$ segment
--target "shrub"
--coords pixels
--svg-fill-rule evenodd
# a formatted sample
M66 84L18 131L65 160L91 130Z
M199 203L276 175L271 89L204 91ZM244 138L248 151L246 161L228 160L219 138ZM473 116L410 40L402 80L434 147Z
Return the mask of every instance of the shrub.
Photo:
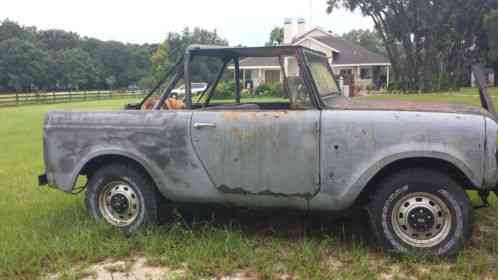
M275 83L271 84L262 84L257 87L255 91L257 96L262 96L279 97L283 96L283 87L281 83Z
M284 92L282 83L275 83L270 85L271 90L270 92L270 96L275 97L282 97Z
M215 99L231 99L235 98L235 94L236 88L235 81L220 81L217 86L214 94L212 98Z
M255 96L249 91L251 90L245 89L244 88L241 92L241 98L252 98Z
M397 81L392 81L390 82L388 90L391 91L395 91L393 92L399 91L403 91L404 93L408 87L408 81L404 80L399 80Z
M269 85L267 84L262 84L258 86L255 91L256 95L261 96L266 96L269 92L271 89Z
M375 90L375 86L371 84L368 84L366 87L367 92L369 93L374 90Z

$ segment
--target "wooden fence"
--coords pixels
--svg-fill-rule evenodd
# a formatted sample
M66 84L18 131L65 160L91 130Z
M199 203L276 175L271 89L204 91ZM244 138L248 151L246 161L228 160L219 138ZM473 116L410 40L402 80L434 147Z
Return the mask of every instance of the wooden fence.
M5 107L40 104L48 104L72 102L76 102L109 99L132 98L139 98L144 96L144 91L84 91L82 92L57 92L33 93L0 94L0 107Z

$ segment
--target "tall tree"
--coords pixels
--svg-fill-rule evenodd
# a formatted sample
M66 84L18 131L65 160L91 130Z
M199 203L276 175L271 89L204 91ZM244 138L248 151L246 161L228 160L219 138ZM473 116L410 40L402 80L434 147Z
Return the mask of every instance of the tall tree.
M350 41L359 45L373 52L381 54L386 54L386 51L383 42L379 36L376 31L371 31L367 29L355 29L343 34L341 37L346 40Z
M151 57L151 63L152 65L150 74L141 80L139 84L146 85L152 85L166 73L175 63L179 61L185 52L188 46L193 44L210 45L216 45L227 46L228 42L217 34L216 30L210 31L195 27L192 31L187 27L180 33L173 32L169 33L165 41L158 47L156 51ZM192 81L204 82L212 80L221 67L222 63L218 58L197 57L192 61L191 72Z
M97 65L88 53L80 48L70 49L61 51L59 55L59 63L62 75L60 82L68 89L74 89L78 90L82 88L86 88L90 84L96 83L101 77Z
M485 16L484 23L486 36L487 42L486 40L487 46L486 44L487 50L486 57L490 66L492 66L495 72L495 76L498 75L498 10L492 10L489 14ZM495 79L495 84L498 84L498 79Z
M265 44L268 46L276 46L282 44L284 39L284 28L280 27L276 27L271 30L269 41Z
M100 89L114 87L126 87L135 83L150 72L150 57L158 46L154 44L137 45L131 44L124 44L117 42L106 42L91 38L81 38L78 34L61 30L43 30L39 31L33 27L22 26L10 20L0 21L0 41L4 49L0 55L0 65L4 70L0 72L0 91L25 91L33 89L48 89L53 90L62 89L67 86L92 89ZM77 65L81 60L90 62L89 66L81 64L86 73L78 72L68 65ZM71 69L71 73L66 73L62 68ZM29 71L35 68L40 69L39 71ZM31 59L33 53L37 54Z
M54 52L60 51L60 50L76 48L81 44L81 40L78 34L61 30L47 30L45 31L41 31L37 33L37 40L40 47Z
M49 57L47 53L39 49L33 44L31 42L15 38L11 38L4 41L0 42L0 82L4 90L25 91L29 91L47 83L48 78L47 75Z
M479 53L480 39L479 35L482 29L483 15L490 9L497 5L497 0L466 0L438 1L398 0L328 0L328 13L332 12L336 8L341 6L352 11L359 10L374 21L375 27L383 41L388 55L392 63L396 79L405 81L405 86L411 89L427 91L459 86L468 79L469 65L475 60Z
M169 33L165 41L168 45L150 44L139 45L135 44L126 44L114 41L103 41L92 38L82 37L75 33L62 30L38 30L33 27L22 26L10 20L0 21L0 91L26 91L36 89L55 90L69 88L89 89L124 88L136 84L140 81L147 81L147 85L152 84L158 76L179 59L184 53L186 48L191 44L227 45L227 41L219 37L216 31L210 31L199 28L190 29L186 28L180 33ZM216 64L209 61L206 65L194 60L193 74L195 79L204 80L216 71Z
M36 37L36 28L32 27L25 28L14 22L7 19L0 23L0 41L4 41L9 39L16 38L31 42L34 42Z

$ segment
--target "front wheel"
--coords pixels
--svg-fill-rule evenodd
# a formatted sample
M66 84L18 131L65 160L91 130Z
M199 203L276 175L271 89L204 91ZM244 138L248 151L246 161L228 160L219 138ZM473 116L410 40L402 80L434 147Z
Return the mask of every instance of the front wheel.
M115 164L111 164L101 168L90 177L87 187L85 201L88 210L94 217L98 221L102 220L111 225L116 227L121 228L130 233L134 231L145 224L156 223L158 218L158 205L159 195L150 179L138 169L127 165Z
M418 168L404 170L384 180L372 197L368 209L373 229L379 242L385 250L395 253L405 253L443 256L455 255L463 246L465 241L470 237L472 226L473 210L472 205L463 188L446 175L436 171Z

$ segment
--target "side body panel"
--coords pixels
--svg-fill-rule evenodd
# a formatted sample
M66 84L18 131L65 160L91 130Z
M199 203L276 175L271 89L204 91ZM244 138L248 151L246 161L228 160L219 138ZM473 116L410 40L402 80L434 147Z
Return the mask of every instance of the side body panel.
M46 171L49 184L67 192L71 191L81 168L89 161L97 156L110 154L126 156L142 164L150 174L163 195L175 201L226 203L259 207L285 207L333 210L341 210L351 205L371 178L386 165L401 159L423 157L442 159L456 165L477 187L490 187L496 183L496 163L489 154L495 151L494 143L497 127L494 122L478 115L419 112L331 110L323 110L321 114L320 134L313 124L315 117L304 116L308 125L299 124L294 133L284 132L296 122L287 117L280 128L272 127L272 121L267 122L264 129L255 124L254 131L267 132L278 142L264 142L254 145L248 138L258 142L261 136L243 134L251 131L246 128L238 132L234 128L248 120L224 122L226 116L212 115L208 112L195 112L201 114L193 121L224 121L220 134L203 135L201 130L193 131L192 112L179 111L65 112L50 112L47 118L44 138ZM219 176L218 180L237 182L265 182L268 177L253 178L265 174L262 169L273 170L280 181L269 180L271 188L263 186L238 185L245 192L231 193L219 188L214 177ZM202 148L203 143L197 142L201 136L221 145L232 145L237 138L240 145L249 143L249 150L238 149L225 154L206 151ZM233 160L246 153L249 159L262 159L260 166ZM215 170L211 179L207 172L211 164L223 164L223 171ZM301 159L298 165L303 169L285 168L294 157ZM320 187L309 183L317 181L310 176L300 177L311 173L320 175ZM275 112L258 112L262 116L274 118ZM287 152L281 149L286 146L304 146ZM227 178L222 172L233 172L240 177ZM210 158L215 161L202 162L199 157ZM290 136L294 138L291 142L279 143ZM486 130L493 136L485 137ZM286 189L285 182L290 184L291 188ZM301 138L296 132L306 134ZM312 151L312 157L305 156ZM320 152L315 156L314 151Z
M321 155L321 165L322 183L321 192L311 202L310 208L338 210L350 206L371 178L384 167L391 163L401 159L423 157L441 159L451 163L457 167L477 186L483 185L484 163L485 119L481 115L418 112L382 111L325 110L322 112Z
M179 201L218 202L222 199L217 190L213 187L192 147L190 133L190 124L191 112L185 111L120 111L118 112L49 112L45 127L45 152L46 170L50 185L55 186L64 191L71 191L76 180L79 172L87 162L101 155L121 155L135 160L142 164L150 174L161 192L168 198Z
M272 198L275 206L306 207L306 200L319 193L319 131L320 111L316 110L300 111L285 111L197 111L193 113L192 124L192 134L194 147L214 184L225 196L228 201L237 204L247 204L262 205L257 201Z

